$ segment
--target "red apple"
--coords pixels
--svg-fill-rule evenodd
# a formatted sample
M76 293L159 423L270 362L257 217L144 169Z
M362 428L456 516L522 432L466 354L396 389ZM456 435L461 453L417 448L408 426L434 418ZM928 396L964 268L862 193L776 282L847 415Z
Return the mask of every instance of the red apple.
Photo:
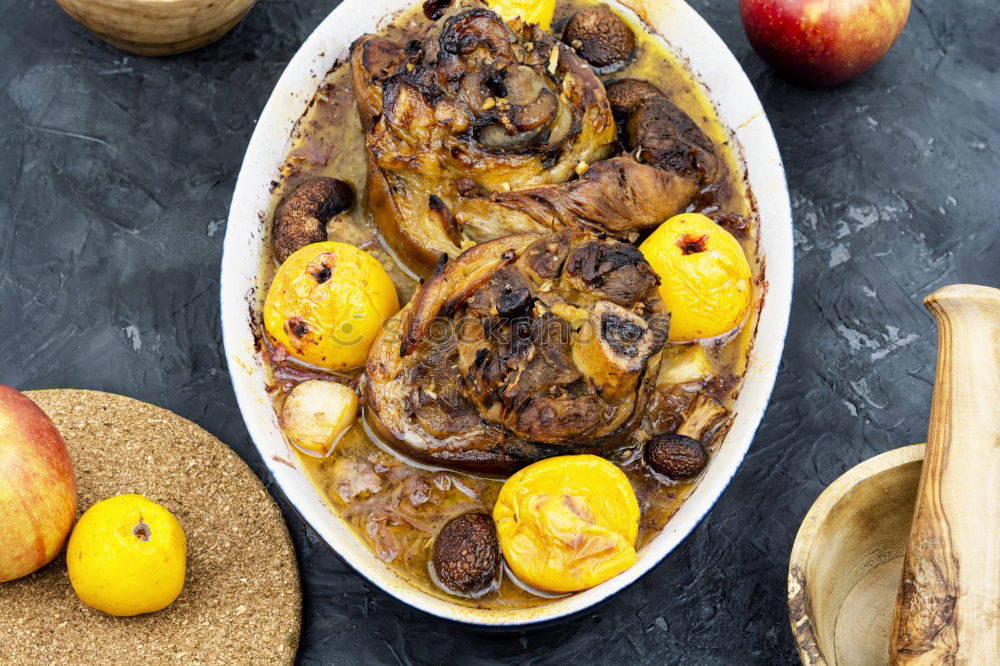
M902 31L910 11L910 0L740 0L741 17L749 41L762 58L790 80L810 85L834 85L852 78L869 69L888 51Z
M36 404L15 389L0 385L0 582L5 582L28 574L47 564L60 552L72 526L76 511L77 492L75 476L66 444L50 419Z

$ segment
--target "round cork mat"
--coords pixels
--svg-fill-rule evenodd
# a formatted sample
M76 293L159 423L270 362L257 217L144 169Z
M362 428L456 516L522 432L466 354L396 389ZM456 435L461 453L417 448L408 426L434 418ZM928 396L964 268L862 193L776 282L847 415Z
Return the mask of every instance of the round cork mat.
M280 511L255 474L229 448L200 427L164 409L118 395L82 390L46 390L25 393L50 416L67 442L77 476L79 514L98 501L120 494L141 494L167 507L179 520L186 532L188 549L186 579L182 593L172 605L159 612L126 618L111 617L86 606L76 598L67 575L64 553L36 573L0 586L0 663L143 664L178 663L203 664L247 663L292 664L300 635L301 593L294 550Z

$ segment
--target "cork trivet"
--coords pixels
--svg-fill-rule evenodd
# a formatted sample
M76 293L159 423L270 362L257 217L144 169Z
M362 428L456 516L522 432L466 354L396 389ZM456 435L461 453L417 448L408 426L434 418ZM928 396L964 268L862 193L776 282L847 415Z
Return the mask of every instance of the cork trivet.
M68 444L77 476L80 513L102 499L121 494L138 493L166 506L178 518L188 537L187 575L181 596L161 612L127 618L111 617L85 606L75 596L67 575L64 554L34 574L0 586L0 664L41 663L92 664L172 663L209 664L255 663L292 664L300 634L301 594L294 550L280 512L253 472L226 446L198 426L166 410L125 397L93 391L49 390L26 393L52 418Z

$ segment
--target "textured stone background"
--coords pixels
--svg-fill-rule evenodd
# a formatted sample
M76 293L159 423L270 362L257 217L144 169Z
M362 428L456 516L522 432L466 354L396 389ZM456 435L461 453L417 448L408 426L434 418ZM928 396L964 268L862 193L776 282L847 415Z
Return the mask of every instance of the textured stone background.
M298 550L306 596L301 662L561 662L714 664L795 662L784 602L786 562L799 521L822 488L863 458L925 438L936 340L920 299L938 286L960 281L1000 285L1000 8L994 0L916 1L902 39L876 68L852 83L829 91L799 88L774 77L750 49L740 26L736 0L696 0L692 3L722 36L747 70L768 112L785 161L795 216L796 282L788 342L772 403L745 464L712 512L683 544L649 575L602 607L560 626L523 634L479 635L412 610L374 589L344 566L282 502ZM220 42L195 53L159 60L127 56L97 41L47 0L0 0L0 381L21 389L71 387L113 391L159 404L197 422L232 446L266 481L267 475L238 413L223 360L218 313L219 256L235 177L257 116L285 64L310 32L336 4L335 0L262 0L238 28Z

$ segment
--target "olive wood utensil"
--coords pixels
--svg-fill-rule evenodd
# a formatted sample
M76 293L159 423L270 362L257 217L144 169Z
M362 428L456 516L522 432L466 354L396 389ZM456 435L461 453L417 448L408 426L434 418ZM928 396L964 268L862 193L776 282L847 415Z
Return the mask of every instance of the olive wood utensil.
M788 581L789 619L801 660L806 666L880 666L889 663L1000 664L997 621L1000 614L1000 380L1000 290L959 284L933 293L926 301L940 328L939 353L926 465L922 465L925 447L918 445L891 450L862 462L835 480L816 500L801 524L790 557ZM892 630L896 596L900 591L902 603ZM900 588L905 558L909 577Z
M926 298L925 305L937 321L939 332L938 357L926 449L914 515L891 629L889 657L890 664L987 664L1000 662L1000 289L970 285L954 285L940 289Z

